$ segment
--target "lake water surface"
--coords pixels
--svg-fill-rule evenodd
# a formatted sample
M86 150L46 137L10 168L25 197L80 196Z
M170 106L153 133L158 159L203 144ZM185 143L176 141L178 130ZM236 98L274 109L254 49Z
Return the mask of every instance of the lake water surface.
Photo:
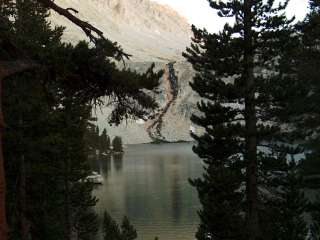
M104 184L95 188L94 194L99 200L96 209L101 218L105 209L108 211L111 216L119 222L124 215L128 216L131 222L136 228L138 232L138 239L145 240L154 240L155 236L159 237L159 240L189 240L194 239L194 235L196 231L199 220L197 215L197 211L200 207L196 190L189 184L188 179L201 176L202 170L202 164L200 160L192 151L192 144L183 143L181 144L165 144L155 145L151 144L139 145L131 145L127 148L123 157L116 157L97 160L94 167L104 178Z

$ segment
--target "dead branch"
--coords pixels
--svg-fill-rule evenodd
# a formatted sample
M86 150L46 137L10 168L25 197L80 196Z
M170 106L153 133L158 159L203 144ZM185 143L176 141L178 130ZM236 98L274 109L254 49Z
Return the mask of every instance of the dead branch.
M71 11L75 13L76 14L80 13L75 9L73 8L68 7L70 8L66 8L67 11Z
M10 56L11 59L3 59L0 58L0 79L3 79L11 75L35 68L39 66L26 57L23 51L15 46L11 40L7 39L0 39L0 47L6 50ZM87 22L83 21L71 13L72 12L76 14L79 12L75 9L70 7L65 9L61 7L56 4L51 0L37 0L45 6L63 16L79 27L80 27L90 40L92 42L97 45L99 40L103 40L107 42L108 40L104 37L103 32ZM127 54L114 42L113 45L108 47L113 47L112 51L115 55L110 54L109 58L110 57L114 57L124 62L124 58L128 59L132 55ZM13 59L17 59L14 61L10 61ZM0 20L3 20L0 15Z
M65 9L61 7L56 4L51 0L36 0L41 3L45 6L53 10L59 14L65 17L73 23L79 27L80 27L90 40L92 43L97 44L99 40L103 40L107 41L107 40L104 36L102 31L90 24L89 23L82 20L72 14L71 11L78 13L78 11L72 8L67 8ZM122 59L123 61L123 58L129 59L131 55L130 55L126 53L115 43L114 42L115 47L116 57ZM112 57L114 56L109 56Z

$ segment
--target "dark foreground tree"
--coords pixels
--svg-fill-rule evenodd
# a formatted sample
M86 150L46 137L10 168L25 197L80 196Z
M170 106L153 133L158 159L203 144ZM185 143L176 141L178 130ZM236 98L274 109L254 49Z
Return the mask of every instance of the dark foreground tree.
M309 6L310 10L304 22L298 25L298 29L301 35L301 43L300 50L293 59L300 64L297 67L294 72L297 83L296 86L304 95L303 97L296 97L293 103L291 98L287 105L293 106L292 105L300 106L294 110L292 108L289 117L296 119L295 126L299 135L300 139L307 140L305 145L308 153L303 165L306 186L309 188L320 189L320 135L319 129L320 125L320 107L318 103L320 100L320 71L319 67L320 63L320 31L319 27L320 21L320 1L316 0L309 0Z
M4 82L4 109L6 124L4 135L4 151L6 159L8 202L7 200L10 239L70 239L72 235L77 235L78 239L92 239L97 230L96 215L91 211L97 200L91 196L92 185L80 181L89 174L88 168L85 163L87 158L83 136L86 129L91 111L91 106L65 94L65 90L56 82L48 82L43 75L29 72L17 75ZM60 58L58 52L63 48L67 52L60 40L62 33L62 28L51 28L47 21L48 9L34 1L18 1L14 5L12 16L14 16L13 28L16 35L15 41L20 47L29 51L29 55L41 62L53 62ZM55 55L51 53L58 51Z
M312 214L312 218L313 222L311 228L311 233L310 240L316 240L320 238L320 197L319 195L312 205L311 209L310 209Z
M277 95L285 105L284 118L290 125L293 130L294 136L297 140L303 143L305 149L306 157L303 161L301 166L304 178L304 189L307 191L319 191L320 187L320 134L319 130L320 124L320 108L319 104L320 98L320 42L320 0L309 0L309 12L303 22L297 24L296 28L299 41L297 47L292 51L288 52L285 70L287 77L281 80L282 87L277 91ZM311 231L313 236L309 239L319 239L320 235L319 228L319 195L318 200L312 199L310 211L313 218L312 229Z
M45 86L49 83L51 86L55 84L64 89L63 93L69 96L75 97L81 104L96 103L100 100L102 96L108 96L111 100L115 102L115 109L110 119L111 122L118 123L125 117L134 116L145 117L157 106L154 100L143 89L153 90L158 84L161 73L153 73L153 66L144 74L138 74L127 69L119 70L113 60L122 60L128 56L117 44L112 42L104 37L103 33L88 23L81 20L73 15L76 10L70 8L64 9L60 7L50 0L36 0L30 1L30 3L37 4L39 8L52 9L62 15L81 28L84 32L95 45L89 48L89 44L83 42L74 47L70 45L62 44L53 47L43 44L44 51L39 55L37 49L24 47L19 40L23 38L23 34L18 34L13 24L19 20L15 15L17 9L14 1L1 0L0 3L0 82L0 97L2 100L2 81L9 80L15 74L29 70L33 70L34 74L41 75ZM4 124L2 110L2 103L0 103L0 220L0 240L7 240L7 229L5 205L6 187L5 179L4 160L2 154L2 135L5 127ZM30 18L27 23L32 23L34 15L30 13Z
M304 214L307 212L308 202L305 197L304 193L302 177L301 170L297 165L292 162L288 167L287 171L283 171L284 176L279 177L279 182L274 179L275 183L274 187L276 188L277 194L273 193L273 197L271 195L270 208L266 208L271 212L272 229L271 227L272 235L273 239L286 240L294 239L299 240L305 240L308 233L307 223L306 223Z
M280 60L284 58L285 50L292 47L293 29L283 13L289 1L278 2L271 0L267 1L259 0L245 0L219 1L209 0L210 6L217 11L220 17L231 17L236 21L233 26L226 24L223 30L217 34L211 34L204 30L200 30L193 26L194 39L191 47L183 54L193 66L197 73L191 86L204 100L197 104L200 114L193 115L191 120L196 124L204 128L205 132L202 136L193 135L198 144L193 149L204 161L206 166L203 178L191 181L193 185L197 188L203 208L199 213L201 221L197 235L198 239L244 239L254 240L268 238L268 228L272 226L271 220L266 223L258 216L267 210L262 203L261 195L263 195L264 179L262 166L268 161L274 161L286 164L287 153L297 153L299 149L286 147L284 143L290 143L285 130L281 127L283 122L273 113L275 108L279 112L283 107L279 102L275 102L272 94L277 85L275 80L283 77L283 73L280 69ZM271 169L268 173L270 178L277 169Z

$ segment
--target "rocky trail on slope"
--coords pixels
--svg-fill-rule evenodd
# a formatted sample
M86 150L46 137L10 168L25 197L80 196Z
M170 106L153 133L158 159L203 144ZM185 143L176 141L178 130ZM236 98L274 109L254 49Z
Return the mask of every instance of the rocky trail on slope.
M175 76L174 62L171 62L166 65L163 82L164 82L166 99L166 103L164 107L160 109L160 111L154 116L152 120L149 120L146 124L146 129L150 138L154 141L152 142L166 141L164 136L163 136L161 132L163 124L163 120L169 109L174 103L174 102L177 98L178 94L178 79L176 75Z

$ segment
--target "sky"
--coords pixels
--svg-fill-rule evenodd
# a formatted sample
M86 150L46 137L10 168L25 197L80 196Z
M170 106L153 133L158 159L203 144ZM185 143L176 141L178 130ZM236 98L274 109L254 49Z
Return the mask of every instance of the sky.
M183 16L187 18L190 24L193 24L200 28L204 27L210 32L218 32L223 26L226 20L227 19L222 19L215 14L212 8L209 7L207 0L152 0L163 4L167 4L173 8ZM303 19L307 12L308 0L291 0L288 7L287 12L288 17L296 16L296 19L301 20Z

